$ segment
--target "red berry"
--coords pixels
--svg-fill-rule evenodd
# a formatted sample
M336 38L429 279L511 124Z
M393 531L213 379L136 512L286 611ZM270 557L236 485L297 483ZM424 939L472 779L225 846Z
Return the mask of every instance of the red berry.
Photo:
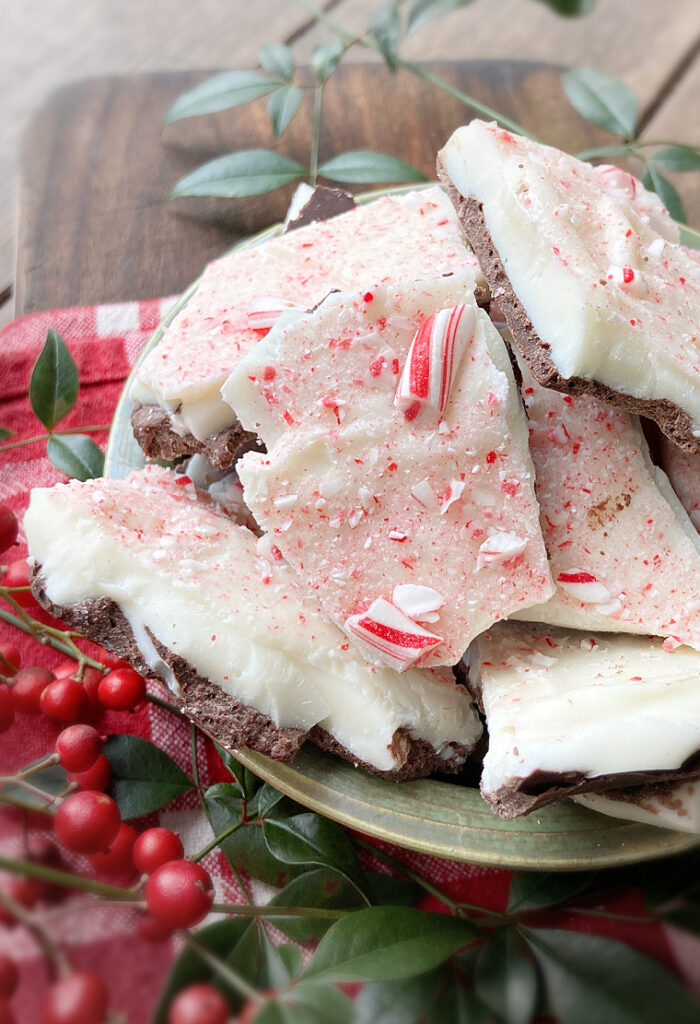
M183 845L178 835L165 827L154 827L143 832L136 841L133 854L135 867L143 874L151 875L158 867L168 862L182 859L184 855Z
M107 849L117 836L121 822L119 810L115 802L103 793L95 791L86 790L74 794L66 798L59 807L54 820L54 826L58 840L68 850L75 853L96 853Z
M54 679L53 674L45 668L37 667L29 667L20 670L14 678L11 691L14 707L17 712L30 715L36 715L40 713L40 699L44 690Z
M17 987L19 980L19 973L16 965L14 961L4 954L0 953L0 996L4 999L9 999L13 994Z
M83 674L82 683L85 691L92 705L98 704L96 691L103 677L103 673L99 670L91 667L86 667ZM63 678L68 677L77 678L78 664L74 661L65 661L53 669L54 675L58 678Z
M80 721L89 713L89 702L82 684L71 678L60 678L50 683L42 693L40 699L40 708L41 712L60 721L70 723Z
M5 685L0 685L0 733L7 731L12 724L14 719L14 704L10 689Z
M75 972L57 981L50 987L42 1006L42 1024L101 1024L106 1014L108 1002L108 994L102 979L90 972Z
M9 507L5 505L0 505L0 553L4 552L10 547L16 543L18 532L18 522L15 515Z
M111 670L99 683L98 692L99 701L108 709L116 711L126 711L131 710L144 699L146 691L144 679L130 667Z
M6 675L14 674L21 667L21 656L17 647L12 644L4 643L0 645L0 673Z
M147 907L150 915L166 926L174 929L191 927L203 920L207 915L213 902L214 892L211 877L200 865L184 860L175 860L162 865L151 875L146 885L145 894Z
M111 669L122 668L126 668L130 667L127 662L120 658L114 653L103 648L99 648L98 653L95 658Z
M13 876L7 882L4 888L9 897L21 906L27 909L32 909L40 899L44 898L48 888L47 883L36 880L18 876ZM14 923L11 911L9 913Z
M138 834L135 828L127 823L122 822L116 837L107 850L90 855L88 859L95 870L100 873L112 875L125 875L134 873L134 865L132 856L134 844L137 838Z
M169 940L173 934L173 930L163 925L158 921L147 915L141 915L138 920L137 929L139 936L145 941L153 943L160 943Z
M22 558L12 561L8 566L7 571L1 583L6 587L26 587L30 586L29 569L26 560ZM20 591L12 594L13 599L22 607L26 609L37 606L31 591L26 591Z
M76 773L69 773L68 777L69 782L77 782L81 790L87 790L104 791L109 784L111 775L111 766L104 754L100 754L92 766L85 771Z
M15 1024L15 1018L8 1004L4 998L0 998L0 1024Z
M167 1020L169 1024L226 1024L230 1015L230 1010L227 1002L223 996L218 990L207 984L200 983L192 985L180 991L173 1001L170 1006Z
M78 663L74 661L71 660L62 662L57 666L52 669L53 673L56 678L64 678L74 676L78 669Z
M76 724L70 726L62 731L56 739L56 751L59 755L62 766L69 772L85 772L93 766L101 752L102 742L100 735L92 726L85 724Z

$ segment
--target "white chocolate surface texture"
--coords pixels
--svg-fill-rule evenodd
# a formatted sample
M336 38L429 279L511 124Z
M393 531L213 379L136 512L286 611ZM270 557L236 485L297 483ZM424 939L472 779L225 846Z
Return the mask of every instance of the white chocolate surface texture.
M668 638L669 645L683 643L700 649L700 538L661 470L652 465L638 419L589 396L568 396L539 386L521 359L523 397L529 419L530 449L535 467L541 523L557 593L545 604L515 614L518 618L574 628L649 634Z
M482 790L486 796L540 771L557 773L576 772L589 778L619 773L676 770L700 748L700 653L683 646L667 652L659 640L622 635L596 635L521 623L500 623L478 638L471 651L470 680L481 696L489 730L489 749L484 761Z
M389 772L401 766L401 751L390 749L395 730L404 727L449 758L453 741L472 745L482 728L468 696L447 671L412 670L402 676L369 665L349 646L343 633L327 620L314 597L304 592L271 545L220 513L187 479L153 466L122 480L94 480L34 490L25 523L31 557L41 565L50 599L61 606L101 597L112 598L126 615L148 660L147 629L165 646L241 702L269 716L277 725L307 729L318 723L359 759ZM154 668L163 669L153 649Z
M576 376L595 381L637 398L670 400L687 412L700 438L700 264L678 241L678 231L660 202L635 179L616 168L595 168L555 149L527 140L479 120L455 131L439 156L458 191L482 203L485 222L512 286L560 374L565 378Z
M416 654L418 665L455 664L475 635L512 611L548 598L553 592L540 529L524 415L504 343L484 312L476 308L472 278L458 276L377 288L368 293L333 293L311 314L286 314L233 374L226 389L244 427L260 433L268 454L247 453L237 464L246 500L260 526L270 534L299 576L317 595L327 612L357 642L355 624L380 598L390 602L397 589L411 584L437 592L435 606L415 613L417 623L443 641ZM471 327L443 415L427 405L411 420L394 402L401 371L419 327L432 313L466 303ZM390 630L394 619L384 604L383 623Z
M264 334L250 325L248 316L265 299L281 300L304 309L314 307L332 289L368 287L387 281L430 276L467 269L478 273L477 259L467 247L451 203L438 187L396 196L384 197L329 220L303 227L252 248L231 253L209 264L194 295L169 327L157 347L144 359L129 394L135 405L158 404L172 414L175 427L202 440L234 424L237 416L219 392L230 372Z

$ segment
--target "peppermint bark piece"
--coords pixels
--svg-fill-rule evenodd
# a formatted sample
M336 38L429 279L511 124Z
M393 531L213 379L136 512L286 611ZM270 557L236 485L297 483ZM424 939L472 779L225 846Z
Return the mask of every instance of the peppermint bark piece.
M553 594L539 523L525 419L505 345L486 314L475 305L473 277L457 276L329 295L312 314L285 314L263 342L243 360L225 389L245 428L257 431L267 447L267 455L250 452L237 464L245 498L255 517L326 610L369 659L396 667L457 663L472 638L499 618Z
M530 426L530 450L534 463L542 529L557 593L545 604L515 613L517 618L574 628L650 634L667 638L667 647L683 643L700 649L700 538L661 469L653 465L638 419L587 395L573 397L540 387L521 360L522 391Z
M686 647L666 652L659 640L621 635L598 635L519 623L500 623L477 639L470 653L469 684L481 700L489 733L489 748L484 760L481 790L500 817L511 819L564 796L669 781L680 781L700 777L700 654Z
M224 515L188 479L154 466L122 480L74 481L34 491L24 524L35 569L34 591L42 605L173 689L185 712L227 746L249 746L282 760L291 760L307 737L376 773L396 779L459 768L482 729L465 689L456 685L451 673L414 670L408 678L370 667L349 648L343 634L324 617L315 598L304 591L270 545Z
M687 452L679 448L666 439L662 439L661 456L661 463L674 491L677 495L695 528L700 532L700 455Z
M133 421L136 438L150 457L172 458L199 452L224 469L234 461L239 451L249 447L255 436L241 430L234 411L219 391L241 358L262 338L284 306L313 307L333 288L371 286L387 281L433 276L465 269L478 272L477 260L466 244L451 203L438 186L397 196L384 197L327 220L312 223L257 246L228 254L208 266L194 295L165 332L161 341L140 366L129 395L135 406Z
M667 783L607 791L603 793L586 793L573 798L575 802L592 810L609 816L653 825L657 827L696 835L700 833L700 782L693 781L676 784Z
M557 150L511 134L492 124L476 121L456 131L438 156L438 172L447 186L498 305L504 313L518 347L541 385L574 394L589 393L629 411L654 418L664 433L686 450L700 452L700 264L678 242L678 231L658 199L647 192L637 180L614 167L595 168Z

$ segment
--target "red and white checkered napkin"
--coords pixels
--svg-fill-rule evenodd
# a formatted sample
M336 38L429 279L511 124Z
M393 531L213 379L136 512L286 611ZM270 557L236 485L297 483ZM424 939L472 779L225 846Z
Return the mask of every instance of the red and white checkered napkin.
M81 390L76 408L62 426L76 427L109 423L128 372L146 341L175 299L72 308L35 314L17 320L0 332L0 426L14 430L18 440L41 432L26 400L31 370L50 327L55 328L66 341L80 370ZM145 943L134 934L134 911L101 906L93 910L61 914L57 919L56 934L68 944L71 961L78 967L95 969L109 983L113 1008L125 1014L131 1024L147 1024L174 949ZM506 906L510 872L461 864L391 848L392 854L423 875L453 899L498 910ZM700 943L687 936L654 927L642 927L611 920L572 918L569 927L586 930L621 938L676 970L700 993ZM46 459L44 443L15 448L0 458L0 502L8 504L21 518L32 487L50 485L64 478ZM149 703L134 713L105 713L102 732L129 732L152 740L189 771L189 732L186 725ZM31 938L21 929L3 929L0 924L0 951L9 952L21 965L21 987L13 1002L18 1022L39 1021L39 1003L46 980L45 967ZM47 719L20 716L0 741L0 774L6 774L50 750L58 730ZM173 802L158 819L180 833L188 853L198 851L212 835L194 795L188 794ZM40 661L50 667L65 659L52 649L39 650L33 641L0 622L0 641L10 640L20 648L25 666ZM16 812L0 808L0 854L19 855L22 849L22 817ZM240 896L239 888L222 855L215 851L205 861L216 883L217 898L232 902ZM204 785L228 778L211 744L200 740L200 763ZM633 913L641 906L641 894L629 893L605 906L618 912ZM37 831L47 826L38 814L30 822L30 830ZM88 863L73 857L72 863L89 875ZM23 533L13 558L26 554ZM63 904L66 910L84 898L76 895ZM264 888L252 881L253 892L264 899ZM386 870L380 862L364 861L375 870ZM106 442L106 433L94 435L99 444ZM424 906L440 909L431 897Z

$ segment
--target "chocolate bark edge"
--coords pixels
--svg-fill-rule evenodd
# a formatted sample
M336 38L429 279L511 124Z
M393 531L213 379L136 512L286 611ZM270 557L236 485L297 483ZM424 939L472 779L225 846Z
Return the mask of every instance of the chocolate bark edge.
M180 434L175 430L169 412L156 405L145 405L133 409L131 420L134 437L147 458L171 462L197 454L204 455L216 468L225 469L231 467L244 452L252 449L265 450L255 433L244 430L238 422L202 442L190 434Z
M413 738L402 727L395 732L391 746L393 752L405 758L399 769L384 771L360 759L318 725L307 732L296 728L277 726L269 717L245 705L202 676L186 661L168 650L149 631L149 636L161 659L173 673L182 691L182 697L172 693L172 699L183 713L222 746L235 749L246 747L285 763L291 762L307 739L322 749L339 756L371 774L396 782L424 777L435 772L455 774L460 771L472 748L452 743L453 757L445 760L426 740ZM39 603L50 615L63 621L82 634L131 664L139 673L164 685L163 681L144 659L127 618L116 603L109 598L89 599L72 606L57 606L48 597L40 565L32 570L32 592Z
M296 216L287 223L283 233L286 234L301 227L320 221L329 220L356 207L356 203L352 194L341 189L323 186L316 186L306 202L301 208Z
M492 295L502 310L515 343L539 384L547 388L574 395L587 394L634 415L644 416L655 421L664 434L686 451L700 454L700 438L693 435L693 423L689 415L676 404L667 399L642 399L615 390L602 383L576 376L564 378L548 354L549 348L538 336L524 307L515 294L500 257L487 228L483 214L482 204L472 197L464 197L453 184L442 162L437 160L437 174L455 208L466 235L478 259Z

